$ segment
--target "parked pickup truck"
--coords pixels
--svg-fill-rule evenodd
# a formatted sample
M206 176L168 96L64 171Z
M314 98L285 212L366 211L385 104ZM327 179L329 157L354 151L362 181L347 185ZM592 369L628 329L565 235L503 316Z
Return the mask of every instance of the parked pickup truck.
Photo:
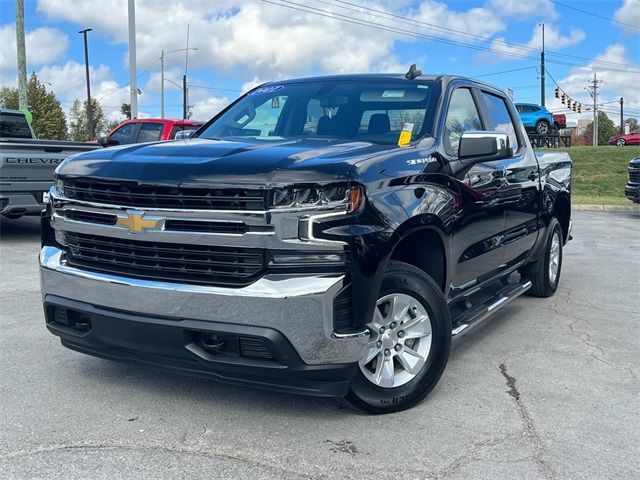
M41 214L50 188L53 184L54 171L58 164L70 155L100 148L98 144L46 140L37 140L22 111L0 109L0 215L9 218L18 218L26 214Z
M163 140L171 140L175 138L177 134L186 131L190 133L198 129L204 122L186 119L178 119L178 120L159 118L150 118L146 119L132 119L123 121L110 132L103 136L99 137L98 141L104 147Z
M554 113L553 116L553 124L552 129L551 129L553 133L557 133L561 130L565 128L566 128L566 115L564 114L560 114Z
M246 385L314 395L345 396L353 405L372 413L399 411L418 403L435 387L446 366L452 338L457 338L525 292L542 298L553 295L559 283L565 241L570 238L571 161L566 153L534 154L514 105L501 90L473 80L451 76L426 76L412 70L406 76L389 74L331 76L267 83L245 94L201 128L194 139L110 148L73 156L59 166L42 230L41 285L47 327L69 349L114 360L125 360Z

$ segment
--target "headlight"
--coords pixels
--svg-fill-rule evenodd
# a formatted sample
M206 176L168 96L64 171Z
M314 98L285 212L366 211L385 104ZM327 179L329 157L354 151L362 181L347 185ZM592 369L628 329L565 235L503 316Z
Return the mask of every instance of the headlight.
M56 189L59 194L64 195L64 183L62 178L58 177L56 177L54 183Z
M343 185L332 185L320 188L287 188L274 190L271 204L273 208L288 208L301 207L324 206L338 206L344 204L348 213L353 212L359 208L364 197L362 187L358 186L350 187Z

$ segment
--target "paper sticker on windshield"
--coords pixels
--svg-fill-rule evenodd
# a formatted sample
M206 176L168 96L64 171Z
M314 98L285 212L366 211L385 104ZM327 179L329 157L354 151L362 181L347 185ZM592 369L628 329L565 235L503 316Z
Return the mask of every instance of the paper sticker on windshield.
M403 98L405 95L405 91L403 90L384 90L382 93L382 98Z
M404 147L409 145L411 141L413 129L414 129L414 123L405 122L400 133L398 141L398 147Z
M256 95L273 93L285 89L284 85L275 85L271 86L266 86L258 88L252 91L247 94L249 96Z

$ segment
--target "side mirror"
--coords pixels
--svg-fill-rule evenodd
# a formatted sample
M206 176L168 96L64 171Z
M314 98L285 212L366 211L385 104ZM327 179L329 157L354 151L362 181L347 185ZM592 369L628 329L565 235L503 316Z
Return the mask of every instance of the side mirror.
M98 139L98 143L104 147L106 147L119 144L119 142L115 141L110 141L109 137L108 137L104 135L100 135Z
M175 135L174 139L182 139L191 138L191 136L197 131L194 129L187 129L185 130L177 131Z
M513 157L513 149L511 148L508 134L499 132L486 131L467 131L462 134L459 143L458 154L458 158L462 163L469 164L500 160Z

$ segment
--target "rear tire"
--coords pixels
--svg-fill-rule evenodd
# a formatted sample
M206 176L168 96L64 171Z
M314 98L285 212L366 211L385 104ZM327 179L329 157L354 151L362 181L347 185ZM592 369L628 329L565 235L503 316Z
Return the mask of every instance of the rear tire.
M562 230L558 220L554 217L551 221L549 227L550 233L545 248L545 252L543 256L535 262L527 267L522 273L524 277L532 282L532 287L528 290L527 294L531 296L544 298L551 297L556 292L559 282L562 264L563 252L563 243Z
M451 341L451 319L444 296L438 285L422 271L406 263L392 261L385 272L374 316L368 327L371 332L370 342L360 362L360 367L345 399L358 409L375 414L392 413L410 408L425 398L437 384L447 364Z

